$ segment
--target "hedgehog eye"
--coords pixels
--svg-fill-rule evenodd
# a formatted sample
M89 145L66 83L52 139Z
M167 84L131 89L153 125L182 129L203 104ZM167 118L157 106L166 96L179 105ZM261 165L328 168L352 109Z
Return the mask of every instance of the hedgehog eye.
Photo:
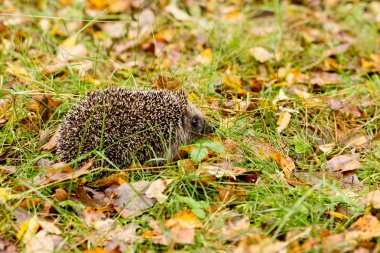
M197 118L193 118L191 124L194 128L195 127L198 125L198 119Z

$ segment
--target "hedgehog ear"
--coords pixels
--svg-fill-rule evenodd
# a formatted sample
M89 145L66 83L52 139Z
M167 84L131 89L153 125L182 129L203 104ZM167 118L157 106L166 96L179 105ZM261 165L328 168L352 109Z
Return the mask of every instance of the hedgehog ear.
M180 104L185 105L189 104L188 103L188 95L185 91L181 89L182 90L178 90L176 93L176 97L177 96L180 103Z

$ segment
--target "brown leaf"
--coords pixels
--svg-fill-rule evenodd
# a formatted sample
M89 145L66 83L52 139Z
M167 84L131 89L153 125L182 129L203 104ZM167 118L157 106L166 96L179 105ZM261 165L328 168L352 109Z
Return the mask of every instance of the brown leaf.
M218 240L225 241L234 241L241 238L249 231L250 225L249 217L248 216L235 213L229 210L221 210L214 218L211 222L212 224L211 228L209 229L211 233L217 235Z
M60 182L71 179L77 178L82 175L88 173L89 168L92 166L92 161L89 161L79 169L75 170L70 166L63 162L61 162L54 164L46 170L46 176L41 178L37 177L33 180L40 184L45 185L52 182Z
M330 97L324 97L324 99L329 106L332 110L338 110L347 115L351 115L355 117L359 117L361 116L361 112L360 111L356 105L352 105L347 101L342 101L334 99Z
M368 193L366 197L366 200L367 204L371 205L372 207L376 209L380 209L380 190L376 190L378 191L373 191Z
M225 149L223 153L220 154L221 159L231 162L235 162L237 163L245 161L245 157L242 152L241 149L242 149L240 144L234 140L232 139L228 139L223 142L224 149Z
M349 229L350 230L363 232L363 234L359 234L360 239L363 240L367 240L376 237L380 236L380 221L374 216L368 214L361 217L350 226Z
M335 73L323 72L316 72L318 73L313 72L309 83L317 85L319 86L337 84L343 81L341 79L339 75L340 74Z
M357 157L352 155L340 155L330 159L327 163L327 165L331 171L340 171L344 172L346 171L350 171L361 168L362 166L360 162L358 160L357 162Z
M88 186L93 187L99 188L100 187L108 187L114 185L119 185L124 183L127 182L128 178L128 173L126 172L119 172L117 173L113 173L111 174L96 180L87 184Z
M181 159L183 160L178 160L177 165L179 170L181 171L185 174L191 174L195 172L197 168L193 161L190 159Z
M103 32L107 34L112 38L120 38L124 36L126 32L125 22L107 22L105 23L98 24L98 25L102 30Z
M357 148L362 146L368 143L369 141L369 137L365 135L355 135L350 138L344 141L344 144L349 147L355 147Z
M249 138L244 141L246 145L248 145L256 155L260 158L260 156L264 158L270 158L274 159L280 168L282 168L286 178L289 179L291 178L291 174L294 169L295 169L295 164L291 157L285 156L284 156L278 151L273 148L267 144L262 139L258 138Z
M17 252L16 247L16 246L9 241L5 239L0 239L0 251L3 253L13 253Z
M287 243L276 240L272 241L269 237L264 237L266 236L256 234L248 237L246 237L240 241L239 240L238 246L234 249L233 253L256 253L260 252L271 253L275 253L286 252L286 249Z
M60 138L60 135L58 131L57 130L47 143L42 146L42 150L53 150L51 149L55 148L57 140Z
M164 29L159 31L159 32L155 34L155 38L157 41L164 42L169 42L173 39L175 34L173 30L174 29L167 28L169 29Z
M17 171L17 167L15 166L8 166L4 165L6 166L0 166L0 174L11 174L16 172Z
M248 196L248 194L247 190L242 187L235 185L231 184L227 184L222 187L217 188L218 194L219 199L224 203L228 203L232 201L243 201L247 200Z
M157 80L153 82L157 90L158 89L163 89L172 90L176 90L180 88L180 82L176 77L168 76L158 75Z
M129 214L132 215L137 214L141 211L146 209L152 206L156 203L156 199L149 198L145 195L148 188L152 182L148 181L139 181L132 183L124 183L119 186L111 186L105 190L106 194L111 198L111 201L118 210L119 211L126 209L125 214Z
M352 43L344 43L346 44L342 44L325 51L324 53L324 57L329 57L335 55L341 54L345 52L350 48L351 44Z
M62 201L67 200L68 194L65 190L61 188L57 188L56 190L55 188L55 195L54 193L55 198L59 201Z

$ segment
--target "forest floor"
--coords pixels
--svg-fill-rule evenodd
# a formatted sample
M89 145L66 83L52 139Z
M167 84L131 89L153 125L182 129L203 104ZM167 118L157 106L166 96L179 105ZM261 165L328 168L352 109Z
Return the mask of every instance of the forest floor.
M11 1L0 0L0 183L0 252L236 252L380 252L380 3L376 1L316 0L297 1L191 0L182 1L108 0ZM96 175L108 168L91 168L91 162L80 168L59 162L55 153L56 132L61 121L74 103L89 91L112 86L149 89L182 89L189 93L189 99L201 109L216 128L216 132L190 145L180 148L180 157L162 167L148 167L135 164L128 168L118 168L115 173L100 180Z

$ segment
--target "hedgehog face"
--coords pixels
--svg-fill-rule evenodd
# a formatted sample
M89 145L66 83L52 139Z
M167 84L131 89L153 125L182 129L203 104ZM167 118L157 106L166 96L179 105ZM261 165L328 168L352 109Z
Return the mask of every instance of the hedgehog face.
M212 126L206 121L202 112L198 109L191 103L188 103L185 112L183 116L183 123L184 129L186 129L189 135L189 141L192 140L199 138L203 135L206 134L212 133L214 130Z

